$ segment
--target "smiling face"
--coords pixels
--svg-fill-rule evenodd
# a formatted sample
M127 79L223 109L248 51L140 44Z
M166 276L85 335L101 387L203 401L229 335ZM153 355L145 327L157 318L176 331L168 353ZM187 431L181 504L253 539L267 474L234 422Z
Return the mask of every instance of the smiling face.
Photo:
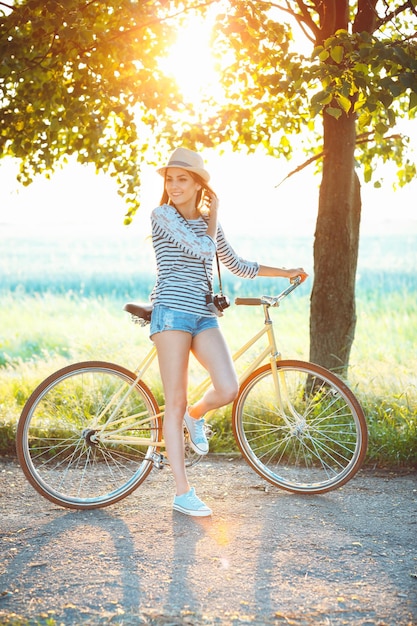
M188 211L195 210L198 191L201 190L201 185L185 170L178 168L168 168L165 177L165 188L168 195L173 204L179 209L190 210Z

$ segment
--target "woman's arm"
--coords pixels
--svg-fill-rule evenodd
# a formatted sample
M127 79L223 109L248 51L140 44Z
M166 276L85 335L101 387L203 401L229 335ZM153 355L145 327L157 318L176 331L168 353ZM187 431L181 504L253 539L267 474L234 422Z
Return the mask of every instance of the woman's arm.
M153 210L151 215L152 233L153 237L161 236L167 239L176 245L188 255L208 261L212 259L216 250L216 245L215 238L206 233L202 236L197 236L192 229L180 215L174 207L167 205L163 205Z
M209 215L207 232L215 241L217 236L217 240L220 245L218 249L222 261L228 269L237 275L244 277L254 277L255 275L266 277L280 277L287 278L291 281L300 276L302 282L306 279L308 275L303 268L297 268L287 269L264 265L247 261L239 257L225 237L221 228L218 224L218 208L219 204L217 196L213 196L206 200L206 204L209 209Z
M303 268L295 268L287 269L274 266L268 266L245 260L239 257L225 237L220 225L217 234L219 256L223 264L233 273L238 276L245 278L255 278L256 276L267 277L279 277L288 278L290 281L300 276L303 282L308 275Z
M275 267L271 266L259 265L258 276L269 277L280 277L287 278L291 281L299 276L302 283L308 276L308 275L303 268L296 268L288 269Z

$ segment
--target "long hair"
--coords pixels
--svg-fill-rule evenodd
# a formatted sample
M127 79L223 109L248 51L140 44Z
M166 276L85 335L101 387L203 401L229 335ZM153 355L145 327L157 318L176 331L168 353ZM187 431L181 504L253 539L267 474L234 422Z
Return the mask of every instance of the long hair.
M201 189L197 192L196 203L196 208L199 209L203 207L204 203L204 191L207 191L217 197L215 193L208 183L201 177L197 174L186 169L192 178L200 185L201 185ZM164 187L162 196L160 201L160 205L167 204L175 206L173 202L171 201L167 192L165 182L167 169L164 176Z

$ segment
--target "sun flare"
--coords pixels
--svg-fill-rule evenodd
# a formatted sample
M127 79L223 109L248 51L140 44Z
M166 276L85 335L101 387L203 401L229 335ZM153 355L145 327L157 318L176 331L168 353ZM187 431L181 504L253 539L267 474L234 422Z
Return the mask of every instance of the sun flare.
M161 68L166 74L174 77L185 99L195 105L199 103L204 94L212 93L218 83L218 75L215 68L215 60L211 50L210 41L213 19L193 17L185 27L181 29L176 42L172 47L168 56L161 60L160 64Z

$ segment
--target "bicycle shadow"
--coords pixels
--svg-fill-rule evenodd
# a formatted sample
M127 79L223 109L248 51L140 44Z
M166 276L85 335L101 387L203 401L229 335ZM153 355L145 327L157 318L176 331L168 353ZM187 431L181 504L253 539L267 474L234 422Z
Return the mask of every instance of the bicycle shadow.
M1 597L0 610L15 610L23 605L25 612L36 610L36 605L42 610L56 606L54 598L64 599L64 613L69 614L73 623L87 614L99 614L103 609L115 611L119 605L125 610L137 611L141 601L141 587L133 537L129 528L120 515L101 510L89 511L73 511L60 515L48 523L39 525L31 537L26 528L22 528L20 549L14 548L15 554L0 578L0 589L9 591ZM109 596L114 600L109 604L106 600Z

